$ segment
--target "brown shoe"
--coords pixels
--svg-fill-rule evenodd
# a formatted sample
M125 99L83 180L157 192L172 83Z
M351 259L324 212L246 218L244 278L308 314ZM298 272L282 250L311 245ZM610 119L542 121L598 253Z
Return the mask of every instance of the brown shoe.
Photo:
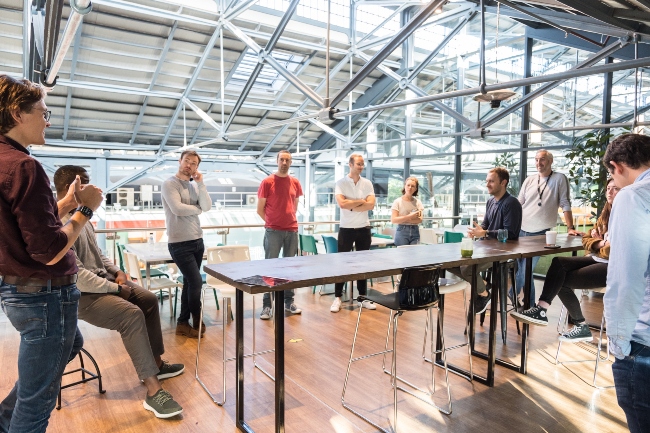
M193 315L192 316L192 323L194 324L193 327L194 330L198 330L198 326L196 325L199 321L199 318ZM201 335L205 334L206 330L206 326L204 322L201 322Z
M190 326L188 322L178 322L177 324L176 331L176 335L186 336L187 337L192 338L196 338L198 339L199 334L197 330Z

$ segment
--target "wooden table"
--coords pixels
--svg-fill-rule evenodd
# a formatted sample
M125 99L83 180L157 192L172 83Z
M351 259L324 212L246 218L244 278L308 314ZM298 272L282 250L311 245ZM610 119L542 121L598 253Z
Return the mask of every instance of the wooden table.
M143 285L144 289L149 289L151 276L151 265L160 264L173 263L173 260L169 251L167 242L158 242L151 244L147 243L129 244L125 244L125 248L130 252L134 254L145 263L146 276L146 280ZM204 250L203 259L207 259L207 255Z
M236 301L236 423L239 428L247 432L253 431L245 420L244 391L244 349L243 292L253 294L269 292L281 292L285 290L311 286L394 275L399 274L407 267L441 264L445 268L469 265L475 266L473 286L476 287L476 267L480 264L511 259L520 258L521 253L503 251L500 244L489 242L477 242L472 259L460 258L460 244L425 245L413 248L394 248L321 255L300 256L251 262L240 262L205 266L204 271L237 288ZM285 420L284 333L284 305L280 302L276 302L275 310L275 431L279 433L284 431ZM291 282L270 288L263 286L251 286L235 281L255 275L260 275L287 279ZM494 368L496 332L495 327L491 330L491 348L489 354L488 371ZM477 380L487 384L490 379L476 376ZM280 299L284 295L279 293Z

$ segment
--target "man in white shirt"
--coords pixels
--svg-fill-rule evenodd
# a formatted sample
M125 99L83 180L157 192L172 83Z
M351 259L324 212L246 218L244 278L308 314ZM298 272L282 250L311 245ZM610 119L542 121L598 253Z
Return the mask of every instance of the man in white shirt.
M569 234L574 235L582 235L574 230L571 207L569 183L567 178L564 174L552 171L553 155L549 152L543 149L536 151L535 162L538 173L527 177L520 190L518 199L522 207L523 215L520 237L542 235L547 231L556 226L558 207L562 208ZM516 286L518 295L524 286L525 270L525 259L519 259L516 277ZM533 257L532 267L534 269L540 257ZM531 299L535 299L534 285L531 290Z
M337 182L335 188L335 196L340 209L340 225L338 237L338 252L349 252L355 247L357 251L370 249L371 241L371 232L368 211L373 209L375 205L375 198L374 189L371 181L360 176L365 166L363 156L354 154L349 158L349 174ZM335 283L335 299L329 311L335 313L340 312L342 291L345 283ZM365 295L367 291L367 280L357 280L357 287L360 295ZM365 300L361 306L368 309L376 309L375 304Z

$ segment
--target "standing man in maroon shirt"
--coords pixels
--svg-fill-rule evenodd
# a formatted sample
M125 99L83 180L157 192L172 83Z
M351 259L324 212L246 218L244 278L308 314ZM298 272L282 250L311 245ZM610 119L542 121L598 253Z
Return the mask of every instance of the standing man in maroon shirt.
M72 349L77 323L77 306L80 294L75 285L77 269L74 253L70 248L103 199L101 190L92 185L81 187L78 176L62 203L62 211L69 212L77 206L77 210L66 225L62 225L47 175L38 161L29 155L27 145L45 145L45 130L49 125L50 112L44 102L45 92L42 87L27 80L17 80L6 75L0 75L0 273L0 297L3 309L11 323L22 335L18 355L18 380L10 393L0 404L0 432L45 432L59 389L62 374Z
M258 198L257 213L265 222L265 234L264 241L265 259L278 258L281 250L284 257L291 257L297 255L298 249L298 225L296 215L299 197L303 195L302 189L298 179L289 175L289 171L292 161L291 152L282 149L277 156L278 170L262 181L258 190ZM285 310L292 314L301 314L301 310L296 305L294 301L294 290L284 290L284 296ZM263 309L260 317L263 321L270 319L272 315L271 308L271 299L269 293L265 293L263 297Z

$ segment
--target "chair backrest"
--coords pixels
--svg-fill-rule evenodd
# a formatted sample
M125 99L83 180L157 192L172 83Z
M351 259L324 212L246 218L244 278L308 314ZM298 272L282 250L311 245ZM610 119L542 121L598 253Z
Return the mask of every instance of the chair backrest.
M444 234L444 243L457 243L461 242L464 236L465 235L461 232L453 232L445 231Z
M128 275L133 279L139 280L141 279L140 268L137 257L135 254L124 251L124 255L126 267Z
M316 244L315 238L311 235L299 235L300 245L300 249L303 253L318 254Z
M385 234L381 234L375 233L376 234L372 234L372 237L380 238L385 239L392 239L393 237L389 235Z
M426 308L435 305L439 300L439 279L441 272L441 265L429 265L409 268L405 268L401 277L398 291L399 297L400 308L411 309L417 309Z
M126 267L123 255L124 251L124 247L125 248L123 244L117 243L116 245L118 254L120 270L126 273Z
M435 230L432 228L421 228L420 231L420 242L427 244L437 244L437 236Z
M216 264L237 262L244 261L250 261L250 251L248 245L233 245L229 246L223 246L211 247L207 249L207 264ZM212 275L207 274L206 279L206 283L212 286L216 286L226 284Z
M326 253L328 254L333 253L338 253L338 242L336 238L332 236L328 236L324 235L322 237L324 244Z

